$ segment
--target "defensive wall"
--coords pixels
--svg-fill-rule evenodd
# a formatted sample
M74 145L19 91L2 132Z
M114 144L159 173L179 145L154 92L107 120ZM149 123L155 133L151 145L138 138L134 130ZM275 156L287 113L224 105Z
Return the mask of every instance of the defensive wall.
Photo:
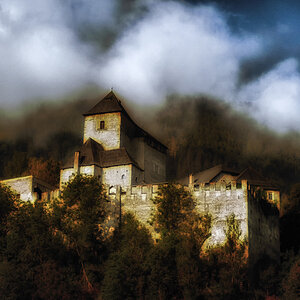
M209 213L212 217L212 221L211 236L208 241L208 245L222 244L225 240L226 224L226 218L233 213L240 226L241 232L241 236L248 241L249 259L254 263L266 255L277 261L280 255L279 238L279 217L278 210L275 204L261 198L257 192L257 187L252 187L246 180L242 180L240 184L233 181L230 184L220 183L193 185L185 186L185 189L190 191L194 199L195 209L200 213ZM125 187L117 186L106 186L109 200L107 206L109 213L109 217L107 221L107 229L112 231L120 219L121 215L127 212L133 213L137 219L147 226L152 233L154 238L158 238L157 234L149 222L155 210L155 206L152 201L158 194L159 188L159 184L150 184ZM18 191L22 200L27 201L33 201L37 199L42 199L50 201L61 196L61 191L57 189L51 191L51 187L43 182L31 176L27 176L1 182Z
M209 213L212 217L212 221L211 236L208 241L207 245L211 246L224 243L226 237L227 217L234 214L236 219L239 224L242 238L248 241L248 247L249 261L254 264L260 259L267 255L278 262L280 255L279 248L279 217L278 210L275 204L259 197L253 192L256 188L252 187L245 179L240 184L233 181L229 184L203 184L184 187L190 191L194 199L195 207L196 211L200 213ZM130 212L134 214L138 220L147 226L155 238L157 235L150 223L155 207L152 200L158 195L159 184L139 185L126 188L118 186L107 188L110 201L109 208L115 220L119 220L121 213Z
M202 185L197 187L187 186L185 188L190 191L194 199L195 209L200 213L209 213L212 217L212 221L211 236L208 243L212 245L224 243L225 239L226 220L229 215L234 214L240 226L243 238L247 239L248 235L247 181L242 184L237 186L235 182L230 185L222 185L210 184L206 186ZM120 212L131 212L144 224L152 231L154 230L149 223L155 210L155 206L152 201L158 194L159 184L139 185L126 188L118 186L114 187L107 187L109 198L111 201L111 211L115 213L116 219L119 218Z

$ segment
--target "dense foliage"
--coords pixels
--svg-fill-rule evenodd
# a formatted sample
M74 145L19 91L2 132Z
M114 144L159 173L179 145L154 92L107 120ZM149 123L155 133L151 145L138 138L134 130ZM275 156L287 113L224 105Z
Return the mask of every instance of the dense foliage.
M287 257L281 274L275 273L273 269L265 269L263 274L258 274L265 284L254 289L248 282L247 243L241 239L241 231L234 215L227 217L226 244L212 248L204 247L210 236L211 216L197 214L191 197L181 186L169 185L163 186L154 200L157 206L152 219L155 231L150 234L149 230L130 214L124 214L120 224L116 223L115 231L108 234L104 227L108 213L106 209L107 198L102 186L98 184L97 179L90 177L76 176L66 187L61 198L49 203L40 200L34 203L18 201L12 192L4 187L0 187L1 221L2 225L0 251L0 293L3 299L165 299L259 299L268 295L280 294L286 299L293 299L299 291L299 257L295 256L291 259ZM274 288L275 284L281 288Z

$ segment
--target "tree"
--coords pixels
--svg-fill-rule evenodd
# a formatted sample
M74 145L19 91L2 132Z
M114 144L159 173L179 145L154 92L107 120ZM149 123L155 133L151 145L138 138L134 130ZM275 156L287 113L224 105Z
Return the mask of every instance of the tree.
M247 241L243 240L241 236L241 232L239 224L234 214L227 217L226 239L225 244L211 249L208 252L207 261L207 265L209 276L208 282L205 294L208 299L248 299L247 289L248 253Z
M158 194L153 201L156 206L156 212L154 218L155 225L160 232L162 236L174 233L179 229L180 225L185 219L188 213L191 212L194 207L194 203L192 198L190 194L181 186L180 187L173 184L167 184L159 188Z
M289 270L283 279L282 284L283 291L283 295L282 299L299 299L300 295L300 257L299 255L295 257L294 257Z
M0 182L0 235L4 234L6 225L7 218L11 212L13 212L16 208L18 204L18 200L16 196L8 187L3 185Z
M31 175L32 175L42 180L51 185L56 186L59 182L59 176L60 172L59 163L52 159L45 159L41 158L31 157L28 162L28 167L26 172L24 173Z
M203 262L201 257L202 247L204 243L210 235L211 219L210 215L199 215L195 210L194 202L190 194L181 186L177 186L172 184L168 184L159 188L158 196L152 201L156 204L156 212L153 219L155 225L161 236L151 256L151 273L149 277L150 286L149 290L152 291L151 297L164 299L181 298L193 299L201 296L202 290L205 285L205 276L202 271Z
M90 176L77 175L73 180L69 182L63 191L62 198L54 207L53 212L56 219L56 225L68 248L72 249L77 255L82 277L88 291L92 292L97 290L95 285L101 281L101 264L104 258L105 250L104 242L105 238L103 225L106 215L106 205L107 199L106 192L103 187L99 182L98 178Z
M110 255L106 264L104 277L101 290L102 299L142 299L145 295L147 284L147 276L149 273L150 267L148 257L153 247L153 241L149 232L140 222L136 220L132 214L126 213L123 217L121 227L114 232L113 240Z
M41 267L47 265L51 262L55 262L56 270L60 270L64 279L59 285L64 285L61 295L72 290L71 288L67 288L67 284L64 276L66 275L64 264L68 262L70 258L70 254L64 246L63 241L59 235L55 234L55 229L51 224L51 218L47 211L43 202L37 202L33 203L20 201L19 205L9 214L6 224L7 232L5 239L5 246L2 250L3 259L0 265L0 294L6 299L32 299L34 294L45 294L46 291L50 292L47 287L47 277L41 277ZM70 276L76 272L71 267L68 271ZM73 290L76 288L74 284Z

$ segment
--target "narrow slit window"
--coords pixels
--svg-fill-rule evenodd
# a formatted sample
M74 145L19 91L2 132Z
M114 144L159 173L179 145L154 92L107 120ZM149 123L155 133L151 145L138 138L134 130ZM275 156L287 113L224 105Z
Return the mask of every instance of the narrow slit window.
M105 128L105 121L100 121L100 130L104 130Z

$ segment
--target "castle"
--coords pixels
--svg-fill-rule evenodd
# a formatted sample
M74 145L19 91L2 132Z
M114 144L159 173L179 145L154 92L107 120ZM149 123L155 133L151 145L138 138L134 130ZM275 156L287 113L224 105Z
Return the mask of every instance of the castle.
M140 221L149 226L148 221L155 206L151 200L157 193L159 185L166 182L166 163L167 147L137 125L128 114L115 94L112 91L100 101L84 115L84 130L83 143L80 149L73 154L62 168L60 174L60 188L56 189L32 176L11 179L2 181L2 183L8 185L19 194L21 199L27 201L32 201L39 198L47 197L48 199L58 197L65 184L77 174L97 176L100 182L106 186L110 201L109 206L110 211L118 218L120 211L131 211ZM235 170L231 170L220 165L189 176L177 181L189 190L194 198L197 211L201 213L210 213L212 217L211 236L209 240L210 245L218 244L224 242L225 236L226 220L229 215L234 214L240 226L243 238L248 241L249 261L256 262L262 255L267 255L275 260L279 260L279 217L278 210L280 202L280 193L278 188L267 181L254 170L249 168L241 172ZM267 197L261 197L262 192Z
M74 159L71 158L61 171L60 182L60 188L75 174L82 174L98 176L103 184L113 186L118 185L126 187L143 183L149 183L164 182L166 179L166 157L167 147L138 126L130 117L115 94L112 91L98 103L94 107L84 114L84 130L83 145L79 151L75 152Z

